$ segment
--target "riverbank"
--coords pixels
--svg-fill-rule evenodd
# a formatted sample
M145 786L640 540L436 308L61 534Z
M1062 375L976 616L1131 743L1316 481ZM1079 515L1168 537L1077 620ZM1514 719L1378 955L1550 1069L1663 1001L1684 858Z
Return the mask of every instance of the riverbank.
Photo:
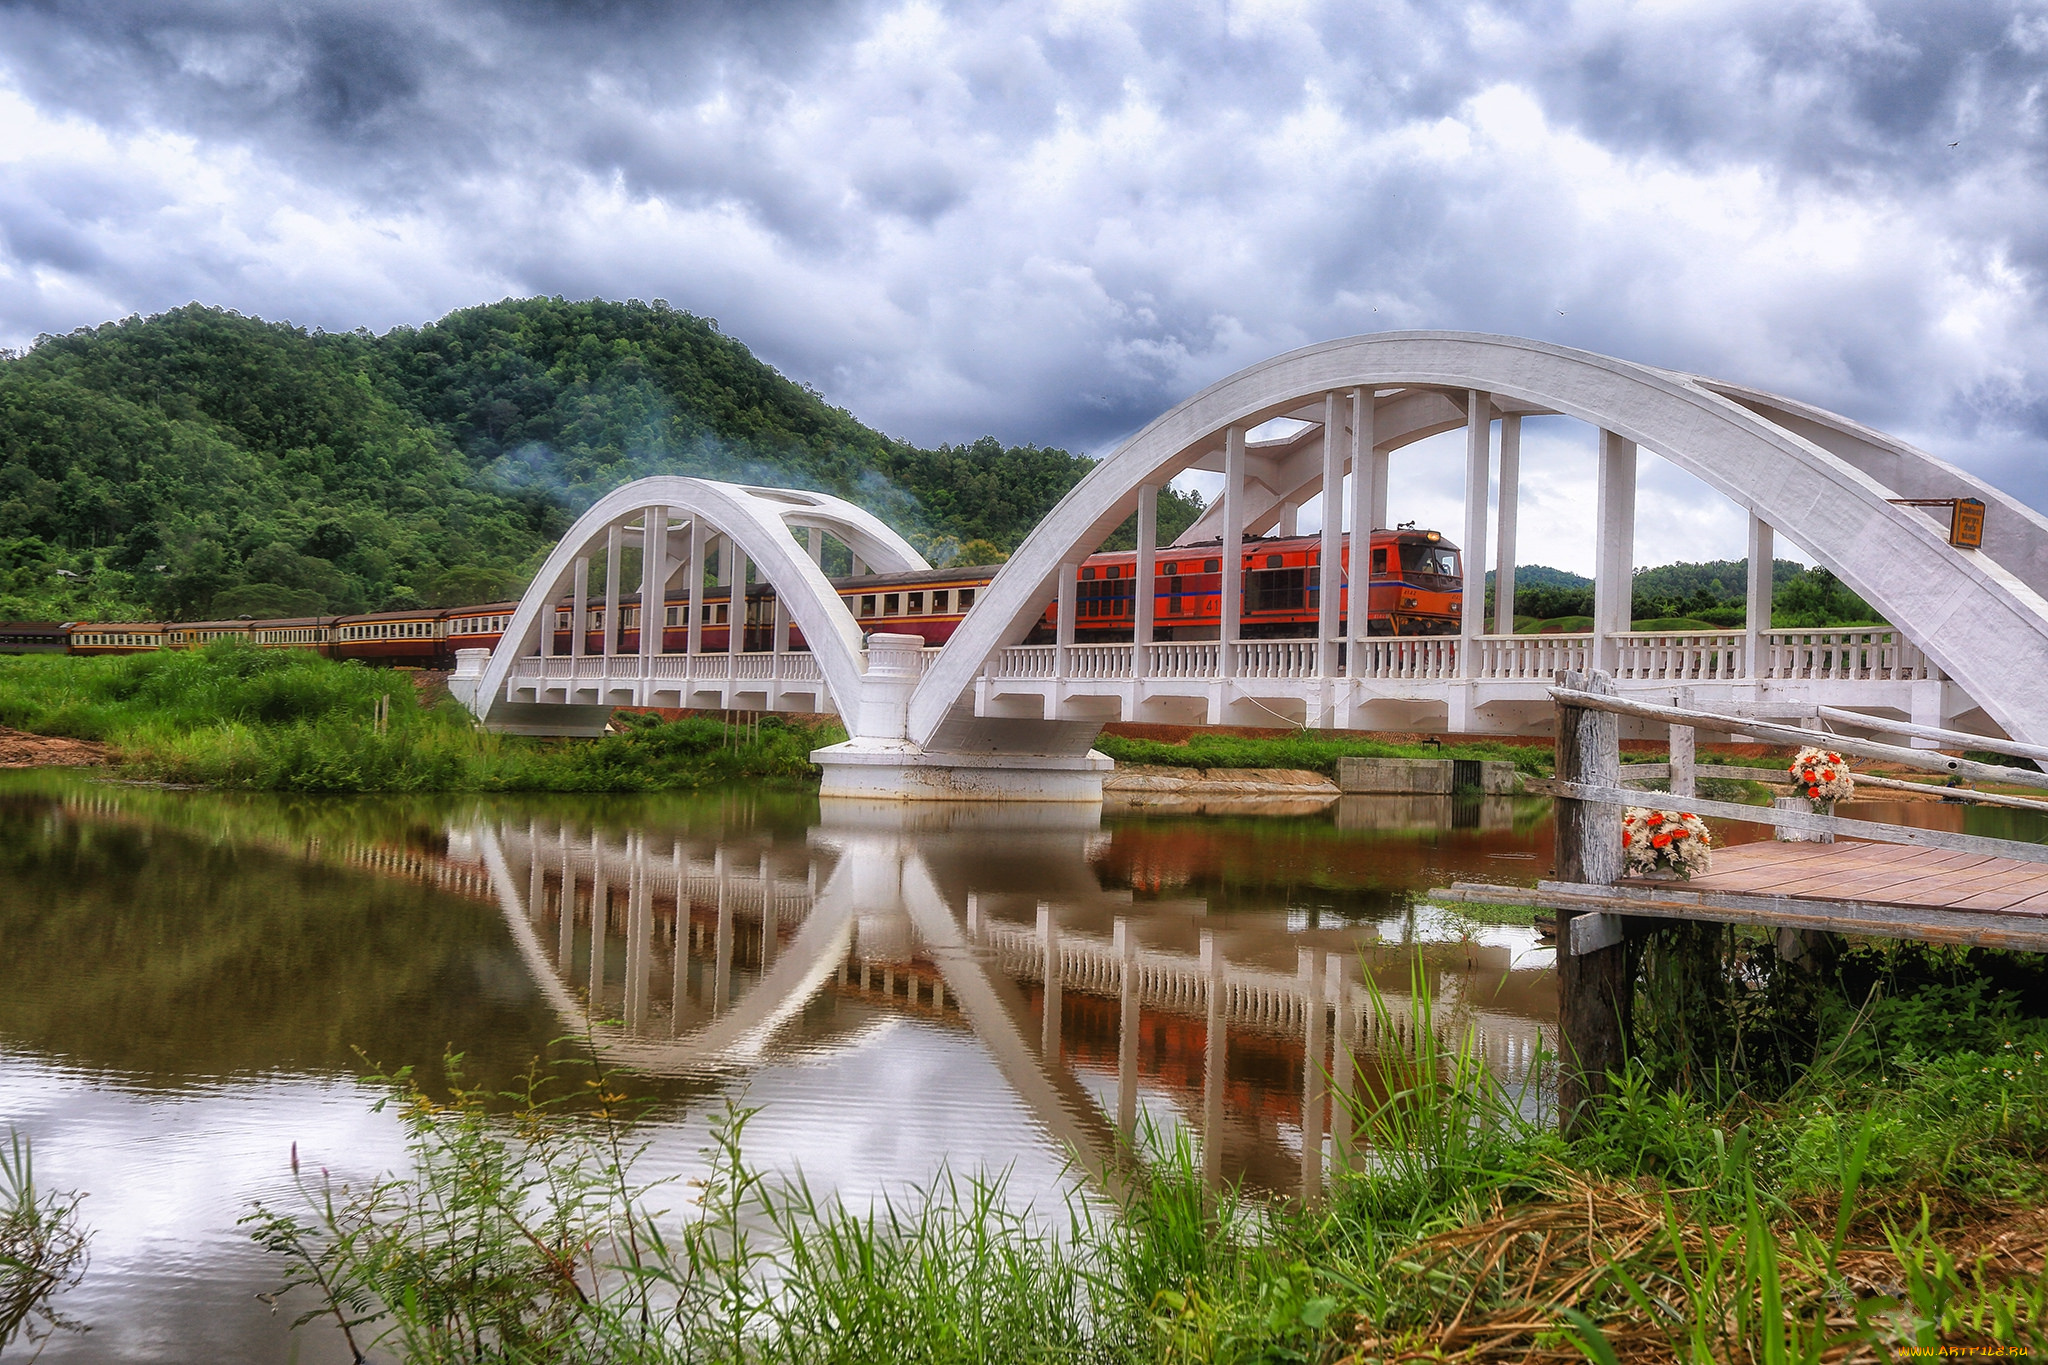
M597 740L556 741L485 733L454 700L414 686L414 675L288 651L263 651L234 641L202 649L115 658L28 656L0 659L0 723L23 738L0 751L18 753L26 765L100 763L125 776L174 784L282 792L638 792L687 790L742 780L802 786L817 780L809 752L845 737L837 726L766 717L746 728L699 716L674 721L620 712L613 733Z
M677 1195L631 1169L632 1111L614 1099L569 1115L544 1083L508 1126L481 1091L433 1102L404 1077L385 1079L406 1111L412 1168L366 1190L334 1190L300 1172L299 1193L261 1208L254 1233L299 1287L359 1313L356 1344L407 1342L407 1359L719 1360L1486 1361L1897 1361L1919 1354L2006 1356L2048 1350L2048 1026L1993 983L2041 973L2026 960L1905 946L1851 948L1805 1008L1815 1050L1787 1075L1731 1056L1729 1071L1676 1086L1655 1073L1672 1055L1647 1044L1606 1106L1566 1140L1526 1095L1510 1094L1432 1013L1424 987L1399 1027L1417 1051L1377 1057L1347 1116L1372 1161L1334 1170L1325 1200L1311 1208L1214 1190L1187 1135L1149 1134L1098 1203L1076 1189L1067 1208L1018 1217L998 1176L950 1176L872 1212L838 1206L748 1164L745 1110L730 1112L686 1219L669 1216ZM1896 985L1851 1009L1847 992L1875 973ZM1779 1002L1774 1027L1801 1012Z
M93 741L29 733L0 726L0 769L18 769L48 767L85 767L100 766L109 762L111 755L107 746Z

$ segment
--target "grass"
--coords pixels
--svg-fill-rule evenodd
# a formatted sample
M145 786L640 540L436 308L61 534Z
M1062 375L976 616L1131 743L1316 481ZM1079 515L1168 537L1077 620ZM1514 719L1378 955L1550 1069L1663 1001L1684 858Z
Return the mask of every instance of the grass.
M6 1147L0 1149L0 1353L19 1339L35 1346L59 1330L74 1330L79 1326L54 1308L51 1300L63 1290L77 1285L86 1273L89 1236L78 1211L82 1196L73 1192L46 1192L36 1183L31 1144L11 1128Z
M1098 737L1095 747L1119 763L1170 766L1200 769L1229 768L1292 769L1314 771L1335 779L1339 760L1346 756L1505 760L1527 776L1549 776L1553 756L1548 745L1474 742L1441 745L1397 744L1354 738L1327 738L1305 731L1282 736L1266 737L1196 734L1182 744L1104 734Z
M349 1332L362 1355L416 1361L1491 1361L1580 1358L1599 1362L1895 1360L1932 1346L2047 1350L2048 1246L2048 1024L1984 985L1996 961L1918 951L1887 963L1899 992L1830 1014L1808 1065L1772 1095L1662 1086L1646 1062L1632 1063L1598 1117L1568 1143L1526 1093L1511 1092L1484 1066L1470 1034L1435 1015L1419 965L1405 1010L1373 997L1381 1034L1414 1040L1361 1069L1347 1115L1364 1156L1335 1175L1320 1206L1267 1202L1207 1185L1189 1136L1147 1134L1110 1191L1071 1190L1063 1207L1017 1210L1000 1177L944 1175L907 1197L852 1209L748 1164L745 1110L725 1112L703 1181L680 1187L638 1172L632 1114L608 1077L534 1073L507 1118L500 1098L454 1087L452 1101L431 1101L407 1075L385 1079L410 1135L411 1169L356 1188L300 1173L294 1200L253 1210L250 1227L312 1301L306 1318Z
M809 751L844 738L836 726L812 727L770 716L746 732L703 717L670 722L620 714L621 733L593 741L542 740L489 734L474 728L466 711L452 701L422 706L409 674L292 651L267 651L225 640L199 650L109 658L30 656L0 659L0 724L38 733L104 741L115 747L126 775L173 783L273 791L328 792L638 792L688 789L737 780L808 782L816 777ZM373 719L379 698L388 698L388 723L381 731Z

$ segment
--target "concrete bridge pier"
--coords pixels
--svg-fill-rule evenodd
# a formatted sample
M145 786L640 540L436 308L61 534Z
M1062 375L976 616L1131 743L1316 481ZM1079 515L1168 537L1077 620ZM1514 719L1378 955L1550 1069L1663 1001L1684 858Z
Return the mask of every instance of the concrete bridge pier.
M811 757L823 770L821 796L881 800L1031 801L1065 803L1100 803L1104 775L1114 767L1110 759L1091 749L1099 724L975 716L971 705L957 706L925 745L907 738L909 703L924 670L923 639L914 635L876 634L868 638L867 660L850 740L815 751Z

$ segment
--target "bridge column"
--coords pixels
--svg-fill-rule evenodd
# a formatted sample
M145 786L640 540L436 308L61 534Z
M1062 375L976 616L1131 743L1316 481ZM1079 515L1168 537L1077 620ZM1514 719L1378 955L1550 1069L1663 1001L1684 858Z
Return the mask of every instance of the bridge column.
M1375 448L1375 391L1361 386L1352 390L1350 559L1345 581L1347 590L1346 625L1349 641L1347 674L1353 678L1363 677L1366 671L1365 646L1369 631L1372 532L1384 521L1386 482L1386 456ZM1347 715L1339 723L1348 723L1353 719Z
M1330 680L1339 674L1337 663L1342 585L1342 551L1343 473L1346 454L1344 439L1345 414L1343 393L1333 390L1325 394L1323 423L1322 480L1323 523L1320 534L1318 576L1317 673L1325 680L1318 724L1325 729L1334 724Z
M606 660L604 683L599 701L608 701L612 661L617 654L620 637L619 605L623 547L623 527L615 522L608 530L603 625L603 654Z
M1593 660L1593 668L1612 674L1618 667L1620 644L1613 636L1632 627L1633 544L1638 450L1633 442L1603 428L1599 437Z
M586 600L590 561L586 554L575 559L572 574L571 637L571 658L580 660L586 652L588 617ZM573 675L569 691L570 699L574 700L575 682Z
M768 703L771 710L780 709L784 662L789 653L791 620L783 598L779 592L774 600L773 632L771 646L774 657L772 676L769 687Z
M1226 431L1224 503L1220 561L1219 674L1227 679L1237 673L1236 646L1241 626L1243 571L1244 484L1246 471L1245 432L1242 426L1231 426Z
M1744 640L1744 677L1762 680L1768 673L1765 636L1770 627L1774 582L1775 529L1752 512L1749 517L1748 536L1747 589Z
M653 702L654 677L653 659L661 654L665 627L665 586L668 573L667 552L667 507L652 507L643 515L640 637L641 679L638 700L643 706Z
M1069 654L1075 642L1075 620L1077 609L1077 581L1079 566L1073 562L1060 565L1057 595L1054 672L1055 686L1048 710L1047 719L1058 719L1058 710L1064 699L1062 684L1069 675Z
M1515 630L1515 579L1517 555L1516 536L1517 531L1520 439L1522 419L1520 415L1502 415L1498 461L1498 498L1494 633L1511 636Z
M822 566L824 543L824 533L822 528L814 526L807 528L807 550L813 563Z
M744 651L744 644L748 566L747 558L730 535L724 541L721 556L722 571L729 577L728 602L728 651L729 660L724 697L726 706L734 705L738 669L736 660Z
M1492 413L1490 394L1472 389L1467 395L1464 543L1464 588L1461 599L1460 636L1457 674L1464 679L1478 676L1478 638L1484 634L1484 578Z
M1146 483L1139 488L1137 511L1136 585L1134 591L1133 646L1131 672L1134 683L1142 681L1148 673L1148 647L1152 644L1155 631L1156 597L1156 554L1158 486ZM1134 690L1130 715L1135 719L1139 713L1140 702Z
M706 541L704 520L701 515L693 517L691 522L688 573L688 611L685 650L687 655L686 675L694 674L697 659L702 650L702 607L705 595L704 588ZM689 706L689 692L686 687L684 704Z

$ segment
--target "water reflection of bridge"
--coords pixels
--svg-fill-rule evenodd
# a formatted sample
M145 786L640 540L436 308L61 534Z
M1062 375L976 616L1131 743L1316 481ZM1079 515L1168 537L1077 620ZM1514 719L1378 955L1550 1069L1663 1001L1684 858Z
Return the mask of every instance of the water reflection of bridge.
M655 1073L695 1074L747 1064L770 1054L811 1000L826 992L973 1030L1044 1127L1098 1170L1138 1121L1141 1090L1165 1091L1177 1118L1201 1132L1208 1172L1220 1176L1232 1124L1299 1131L1299 1180L1315 1189L1326 1153L1345 1160L1354 1139L1341 1096L1360 1081L1360 1061L1407 1042L1406 996L1393 994L1383 1023L1355 954L1301 947L1294 974L1229 961L1208 929L1192 953L1142 942L1152 918L1202 913L1200 901L1141 907L1098 887L1084 859L1101 834L1085 824L1009 833L1001 843L1022 845L1050 899L976 890L971 863L990 849L987 829L902 829L900 806L817 827L802 848L740 838L613 836L540 822L484 822L449 832L450 863L484 871L542 988L560 1012L616 1063ZM1540 1036L1532 1018L1439 998L1497 1073L1522 1078L1535 1061ZM1115 1002L1113 1117L1076 1074L1106 1070L1088 1017ZM1297 1077L1287 1088L1231 1081L1233 1041L1247 1067L1270 1076L1276 1061ZM1170 1064L1167 1054L1201 1057L1198 1080ZM1112 917L1108 935L1062 922Z
M811 1049L848 1026L805 1011L827 997L855 1006L854 1021L909 1016L974 1033L1008 1084L1051 1136L1100 1172L1143 1113L1199 1132L1210 1174L1241 1174L1265 1186L1319 1185L1324 1158L1347 1159L1353 1135L1332 1095L1372 1076L1374 1054L1405 1045L1406 994L1389 990L1392 1033L1382 1032L1363 973L1405 983L1406 954L1356 949L1369 930L1283 936L1297 970L1276 968L1266 934L1255 944L1198 898L1141 901L1101 886L1099 869L1121 864L1090 814L1042 808L1040 827L1017 829L1020 811L921 807L906 830L903 806L839 809L800 840L728 828L713 834L599 829L548 819L462 818L377 841L268 836L286 854L418 881L499 909L536 985L563 1021L617 1065L660 1076L734 1075L754 1063ZM1520 1078L1536 1059L1538 1001L1510 1002L1518 972L1500 946L1446 946L1466 970L1437 978L1439 1017L1464 1027L1497 1073ZM96 788L66 799L93 819L128 819L131 794Z

